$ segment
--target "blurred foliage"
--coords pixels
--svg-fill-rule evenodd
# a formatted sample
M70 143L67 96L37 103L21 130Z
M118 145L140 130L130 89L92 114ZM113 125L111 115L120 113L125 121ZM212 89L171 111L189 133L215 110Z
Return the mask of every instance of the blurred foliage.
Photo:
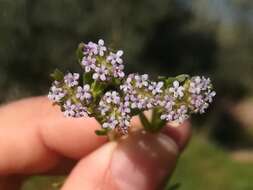
M181 158L178 166L175 173L171 179L171 183L181 182L180 190L234 190L249 190L253 189L253 185L252 180L253 175L252 171L253 163L247 163L239 162L231 160L230 156L219 147L213 144L210 144L203 135L194 135L193 141L190 144Z
M252 25L253 21L252 14L253 3L249 0L233 0L229 1L221 0L155 0L124 1L114 0L109 1L89 0L42 0L18 0L14 1L0 0L0 58L1 62L0 69L0 90L6 92L0 94L0 102L24 96L46 93L49 85L48 75L56 67L63 69L79 69L75 62L74 51L80 41L96 40L99 38L103 38L114 47L125 49L125 58L128 70L134 71L143 70L153 75L162 74L176 75L182 73L197 74L207 74L214 78L220 95L224 94L230 97L239 97L243 94L252 91L253 54L251 53L253 45Z

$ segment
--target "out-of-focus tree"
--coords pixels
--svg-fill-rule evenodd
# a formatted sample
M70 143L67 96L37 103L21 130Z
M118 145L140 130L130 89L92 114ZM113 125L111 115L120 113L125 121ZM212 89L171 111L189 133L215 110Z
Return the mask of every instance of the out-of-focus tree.
M236 102L247 96L251 96L253 91L253 56L252 52L253 48L253 13L253 2L249 0L233 0L229 1L225 0L193 0L188 3L188 8L191 9L195 16L194 23L195 27L209 31L214 30L215 31L216 53L214 57L215 61L213 66L214 70L209 70L209 72L215 80L215 85L217 92L216 104L214 107L213 121L208 120L209 126L212 126L211 134L223 144L229 147L244 146L252 146L252 141L246 139L252 139L244 128L240 128L241 124L235 120L235 116L230 114Z
M215 22L216 34L217 34L216 39L218 49L216 57L216 62L217 66L214 73L221 88L221 93L231 98L239 96L244 92L252 93L253 89L253 56L252 52L253 48L253 2L249 0L231 0L233 1L217 0L212 1L210 0L203 1L199 0L194 0L193 7L194 12L198 15L196 20L208 21L207 24L213 26Z
M77 45L80 41L96 40L102 37L114 47L125 49L125 58L128 70L136 71L141 69L141 73L145 71L156 74L161 71L167 74L176 74L180 72L189 72L193 73L203 69L207 72L206 62L209 66L212 62L215 46L213 38L212 31L196 30L191 28L192 21L195 19L192 12L184 6L183 2L175 0L156 0L124 1L114 0L110 1L86 0L56 0L52 1L48 0L41 1L37 0L20 0L16 1L0 0L0 28L0 57L1 61L0 72L0 88L6 92L0 94L0 101L12 98L33 94L38 94L47 91L48 83L48 75L55 67L59 67L63 69L77 69L74 52Z

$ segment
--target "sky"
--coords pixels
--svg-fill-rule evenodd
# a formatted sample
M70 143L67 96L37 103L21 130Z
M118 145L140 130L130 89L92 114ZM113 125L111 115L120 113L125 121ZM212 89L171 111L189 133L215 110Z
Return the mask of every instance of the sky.
M190 7L197 14L208 20L213 21L218 21L224 23L222 24L232 25L237 24L240 22L246 22L251 25L251 26L253 30L253 3L247 3L250 4L246 6L247 10L241 7L236 4L236 0L179 0L182 4L182 5ZM251 0L244 0L244 2L249 2L253 0Z

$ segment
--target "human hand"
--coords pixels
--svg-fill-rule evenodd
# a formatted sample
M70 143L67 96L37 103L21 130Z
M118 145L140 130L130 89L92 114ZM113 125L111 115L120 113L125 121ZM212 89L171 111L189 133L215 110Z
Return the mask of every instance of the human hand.
M53 107L49 101L43 97L22 100L0 107L0 189L7 190L19 189L25 176L37 174L55 174L70 173L61 190L93 190L97 189L114 190L154 190L160 188L166 177L170 175L175 167L178 156L185 146L190 136L190 127L188 122L177 128L166 126L161 134L147 134L140 131L130 135L127 139L123 139L116 142L107 142L106 138L95 135L94 130L99 129L99 124L93 118L81 119L64 118L57 107ZM136 126L140 124L137 119L133 119L132 124Z

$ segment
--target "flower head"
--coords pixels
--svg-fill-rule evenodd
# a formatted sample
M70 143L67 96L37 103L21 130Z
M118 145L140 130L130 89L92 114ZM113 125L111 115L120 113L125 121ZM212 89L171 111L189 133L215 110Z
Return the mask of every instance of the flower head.
M123 72L124 68L124 65L117 65L119 66L115 65L112 67L113 76L116 78L123 78L125 75L124 70Z
M173 120L180 122L178 123L183 123L185 120L189 118L189 114L188 109L186 105L181 105L180 107L176 109L176 113L175 111L173 118L174 116Z
M97 51L100 56L104 56L104 52L108 49L104 46L104 40L100 39L98 42L97 49Z
M118 50L116 53L112 51L109 51L107 47L104 45L104 41L101 39L97 42L99 43L89 42L88 44L84 44L83 52L83 56L81 59L81 65L85 71L85 73L87 73L91 72L92 74L92 78L95 80L104 81L108 81L114 79L122 79L125 75L124 70L123 59L121 58L123 54L123 50Z
M95 68L95 72L94 72L92 77L93 77L94 80L98 80L105 81L107 80L107 75L109 74L109 70L104 66L100 66L102 67L97 67Z
M177 81L174 81L173 83L173 87L169 88L169 92L171 92L175 98L182 98L184 95L184 87L179 85L181 84Z
M91 71L94 71L96 67L96 59L90 56L84 56L82 60L81 64L87 73Z
M190 94L189 96L190 104L189 106L192 111L196 113L205 113L206 109L210 106L209 105L213 100L213 98L216 94L216 92L212 91L212 87L210 79L208 78L197 76L196 77L192 77L189 84L188 91Z
M88 56L96 55L98 52L97 48L97 44L92 42L87 43L89 44L85 44L83 53L85 54L83 55L90 55Z
M164 91L162 89L164 85L164 82L160 81L158 82L151 82L151 84L149 86L149 90L151 90L153 95L156 95L161 93Z
M129 100L132 109L136 109L144 110L153 108L158 104L159 98L158 96L163 92L163 88L164 84L162 81L158 82L154 82L149 80L149 76L146 74L142 75L136 74L130 74L125 81L120 87L120 88L124 93L126 101L127 100Z
M82 101L84 100L89 101L92 97L90 90L90 85L87 84L82 87L80 86L77 87L76 96L76 97Z
M122 64L123 62L123 61L121 57L123 55L123 51L121 50L117 51L116 53L110 52L109 56L107 57L107 61L111 63L113 65L117 64L115 63Z
M172 86L164 90L162 94L158 98L158 105L162 111L161 118L162 120L171 121L176 121L181 123L188 118L191 113L204 113L209 106L213 99L216 93L212 91L212 87L210 79L206 79L205 77L196 76L186 80L182 86L180 84L176 79L173 83Z
M80 103L77 104L73 103L70 99L68 100L63 104L64 112L64 116L67 117L76 117L76 118L80 117L84 117L88 116L89 112L88 112L86 107L85 107Z
M56 87L58 86L58 82L54 82L51 88L50 89L48 96L49 99L54 102L60 102L64 97L66 94L66 92L60 87Z
M113 129L117 128L117 130L123 132L121 133L126 133L130 125L130 118L131 120L130 113L129 104L124 102L123 101L118 92L114 91L110 91L105 93L105 94L102 98L99 104L98 110L99 110L104 119L104 123L103 121L102 126L104 128L108 128Z
M78 84L78 80L80 75L77 73L75 73L71 74L73 73L69 73L64 76L64 80L65 84L69 87L77 86Z

